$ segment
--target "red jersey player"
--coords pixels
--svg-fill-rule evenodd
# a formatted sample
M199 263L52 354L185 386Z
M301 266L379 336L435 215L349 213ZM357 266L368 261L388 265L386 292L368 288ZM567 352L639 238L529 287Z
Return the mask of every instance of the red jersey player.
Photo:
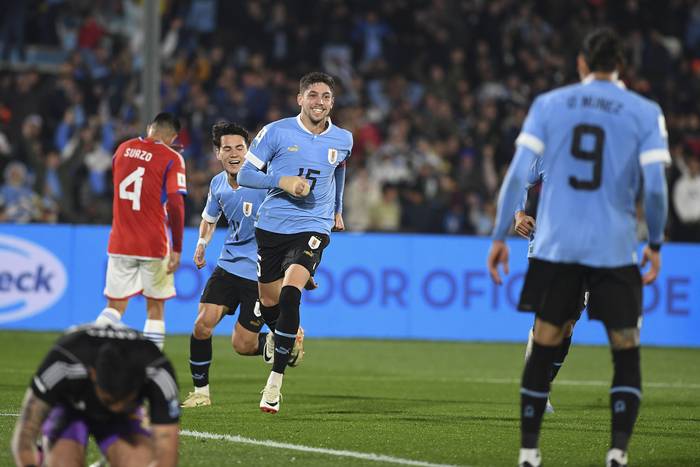
M108 266L104 293L108 300L107 306L96 319L98 324L116 323L120 321L130 298L135 295L143 294L147 301L147 317L143 334L162 349L165 335L164 314L164 301L175 296L174 273L180 262L184 224L184 201L182 195L186 194L185 163L183 157L169 146L176 138L180 128L178 120L170 113L159 113L148 127L146 138L135 138L122 143L117 149L113 158L113 181L114 185L113 220L108 247ZM172 233L172 251L166 230L168 222Z

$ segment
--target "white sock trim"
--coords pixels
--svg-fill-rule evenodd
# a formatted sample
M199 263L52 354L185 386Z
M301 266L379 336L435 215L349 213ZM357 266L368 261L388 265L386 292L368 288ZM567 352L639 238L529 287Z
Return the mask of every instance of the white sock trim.
M208 397L210 396L209 387L208 383L206 386L198 387L195 386L194 388L194 392L198 394L203 394L207 396Z
M271 371L267 381L268 386L269 385L273 385L281 387L283 379L284 374Z
M95 319L95 324L101 326L121 324L121 315L118 310L110 307L105 307L98 316L96 320Z

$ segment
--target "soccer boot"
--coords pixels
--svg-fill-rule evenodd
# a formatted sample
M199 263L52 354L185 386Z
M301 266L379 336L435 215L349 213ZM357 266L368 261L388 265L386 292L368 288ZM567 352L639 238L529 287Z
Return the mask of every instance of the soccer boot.
M201 393L193 392L189 392L187 397L180 406L186 408L198 407L211 405L211 401L209 396L205 394Z
M548 397L545 409L545 413L548 414L554 413L555 411L553 407L549 398Z
M304 340L304 329L300 326L297 333L294 345L290 353L290 357L288 362L288 366L293 367L297 367L301 362L304 356L303 342Z
M521 449L519 454L518 467L541 467L542 464L541 459L541 455L539 449Z
M262 354L262 357L265 363L272 364L274 359L274 350L275 346L274 341L274 333L270 331L267 335Z
M279 410L281 402L282 397L280 391L280 386L278 385L267 383L262 392L262 396L259 406L262 412L276 414Z
M616 448L609 450L606 457L606 467L627 467L628 463L628 458L626 452Z

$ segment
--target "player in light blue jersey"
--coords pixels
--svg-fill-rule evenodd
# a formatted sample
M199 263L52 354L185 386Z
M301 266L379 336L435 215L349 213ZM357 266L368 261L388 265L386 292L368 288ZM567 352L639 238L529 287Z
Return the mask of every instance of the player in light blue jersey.
M664 165L670 162L664 117L657 104L619 86L615 79L622 60L620 40L607 28L590 33L584 41L578 67L586 67L591 73L582 83L557 89L538 97L533 104L516 143L517 150L500 191L499 208L487 265L494 282L500 283L499 264L508 272L508 249L504 241L512 221L512 217L527 181L527 174L533 160L541 157L544 180L537 210L537 234L518 309L537 312L533 348L523 373L521 391L521 446L519 464L526 467L537 467L542 462L537 442L550 385L548 375L555 353L563 338L565 326L575 319L576 303L585 287L590 291L589 318L603 321L611 343L614 371L610 400L612 419L612 441L606 459L606 466L627 466L627 448L641 400L639 333L642 302L642 285L655 281L660 269L660 250L667 213L667 190ZM644 201L645 215L649 230L649 243L643 250L642 267L648 262L652 265L642 279L637 263L636 202L640 193Z
M320 263L323 250L329 243L331 229L343 230L342 205L346 161L351 153L353 140L351 133L332 124L329 115L334 103L334 79L325 73L313 72L301 78L297 101L301 109L299 116L279 120L266 125L257 135L246 157L246 161L238 176L240 185L270 190L259 211L256 226L256 236L258 243L258 279L262 316L274 334L275 347L273 367L263 392L260 407L263 412L275 413L279 410L282 379L295 342L300 346L303 334L298 335L301 291Z
M214 233L219 218L223 214L228 224L228 231L216 267L208 280L200 299L199 309L190 340L190 366L194 387L183 403L183 407L207 406L211 404L209 388L209 369L212 358L212 334L215 327L225 315L232 314L239 308L239 316L232 334L232 346L237 353L243 355L263 355L267 334L259 332L264 322L254 314L258 296L256 270L257 245L255 240L254 221L256 214L266 195L267 191L239 186L236 178L248 149L248 132L236 124L221 121L212 127L212 141L217 159L221 161L224 170L212 178L206 205L203 211L199 232L200 236L194 256L194 262L199 269L205 266L205 250Z
M532 256L534 242L536 213L539 195L543 180L543 175L541 166L542 158L536 158L528 172L527 189L515 213L515 232L521 236L529 240L528 251L528 258ZM571 344L574 325L574 319L565 325L564 336L562 342L557 349L549 373L550 384L556 378L568 354ZM525 356L526 362L530 357L534 343L534 326L529 330ZM587 300L587 291L582 290L580 300L575 305L578 312L577 320L585 307ZM548 397L544 413L553 413L554 409Z

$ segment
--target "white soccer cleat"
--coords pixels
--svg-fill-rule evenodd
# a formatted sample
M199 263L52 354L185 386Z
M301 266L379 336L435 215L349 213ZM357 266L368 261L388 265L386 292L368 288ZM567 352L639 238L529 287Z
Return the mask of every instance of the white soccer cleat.
M545 409L545 413L548 414L554 413L555 411L553 407L549 398L548 397Z
M301 362L304 356L303 342L304 340L304 329L300 326L298 330L294 345L290 353L290 357L288 362L288 366L293 367L297 367Z
M279 410L282 397L280 391L280 386L278 385L268 383L262 391L262 396L259 406L262 412L276 414Z
M520 450L518 464L519 467L540 467L542 462L540 453L539 449L525 449L521 448Z
M189 392L187 397L180 406L183 408L189 408L207 406L211 406L211 401L208 395L196 392Z
M606 458L606 467L627 467L628 463L628 457L626 453L620 449L614 448L608 451Z
M272 364L274 360L274 350L275 346L274 341L274 333L270 331L267 335L262 354L262 357L265 363Z

